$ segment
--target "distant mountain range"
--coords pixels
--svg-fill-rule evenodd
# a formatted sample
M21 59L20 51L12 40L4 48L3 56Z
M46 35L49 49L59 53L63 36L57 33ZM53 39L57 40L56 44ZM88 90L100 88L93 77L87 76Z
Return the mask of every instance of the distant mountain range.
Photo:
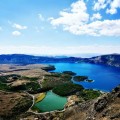
M116 67L120 67L120 54L111 54L107 55L103 55L90 58L84 58L79 61L80 62L85 62L97 64L102 64Z
M79 59L81 58L73 57L54 57L40 56L27 55L23 54L7 54L9 55L5 54L7 55L0 55L0 64L30 64L45 63L50 63L55 62L53 63L58 62L68 62L73 63L81 60Z
M0 55L0 64L30 64L45 63L56 63L61 62L68 63L83 62L98 64L101 64L108 65L116 67L120 67L120 54L114 54L104 55L88 58L68 57L62 56L64 57L55 57L39 56L28 55L22 54L9 54L7 55Z

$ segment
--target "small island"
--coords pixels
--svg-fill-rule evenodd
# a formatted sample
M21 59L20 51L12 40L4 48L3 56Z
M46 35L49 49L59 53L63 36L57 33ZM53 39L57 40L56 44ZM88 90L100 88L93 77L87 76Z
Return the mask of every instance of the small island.
M55 70L55 67L53 65L50 65L46 66L41 68L41 69L46 71L50 71Z
M73 79L74 81L79 82L92 82L94 81L90 79L89 80L87 76L74 76Z
M86 82L94 82L94 80L87 79Z
M79 82L87 80L89 78L86 76L76 76L72 79L75 81Z
M71 71L63 71L62 73L74 76L77 74Z

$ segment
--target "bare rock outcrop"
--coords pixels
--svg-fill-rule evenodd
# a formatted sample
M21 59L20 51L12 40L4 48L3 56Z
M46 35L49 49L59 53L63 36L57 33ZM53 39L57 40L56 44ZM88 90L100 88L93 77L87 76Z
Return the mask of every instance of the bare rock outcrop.
M63 118L66 120L95 120L119 120L120 118L120 85L114 89L111 93L107 93L103 95L98 98L91 101L88 101L72 107L67 109L66 110L64 113Z

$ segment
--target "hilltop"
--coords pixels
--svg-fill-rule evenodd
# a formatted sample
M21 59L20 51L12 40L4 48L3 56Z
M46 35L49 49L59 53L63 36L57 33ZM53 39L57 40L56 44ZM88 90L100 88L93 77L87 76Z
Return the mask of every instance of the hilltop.
M79 61L82 62L86 62L96 64L100 64L112 66L116 67L120 67L120 54L109 54L107 55L103 55L90 58L84 58Z

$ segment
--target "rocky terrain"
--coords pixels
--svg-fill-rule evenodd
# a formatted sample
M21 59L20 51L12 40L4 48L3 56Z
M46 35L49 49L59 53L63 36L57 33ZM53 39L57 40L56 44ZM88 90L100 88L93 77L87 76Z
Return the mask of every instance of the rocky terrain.
M74 107L69 108L64 112L63 117L66 120L95 120L119 120L120 118L120 86L117 87L110 93L105 94L96 99L95 99L91 101L84 102L80 104L73 106Z
M27 94L22 92L18 92L12 93L14 92L8 92L0 91L0 120L5 120L3 119L7 120L12 119L17 119L17 116L21 114L22 113L26 112L31 106L33 102L32 101L32 97L31 97Z
M120 67L120 54L112 54L108 55L104 55L90 58L84 58L79 61L81 62L85 62L97 64L102 64L116 67Z

